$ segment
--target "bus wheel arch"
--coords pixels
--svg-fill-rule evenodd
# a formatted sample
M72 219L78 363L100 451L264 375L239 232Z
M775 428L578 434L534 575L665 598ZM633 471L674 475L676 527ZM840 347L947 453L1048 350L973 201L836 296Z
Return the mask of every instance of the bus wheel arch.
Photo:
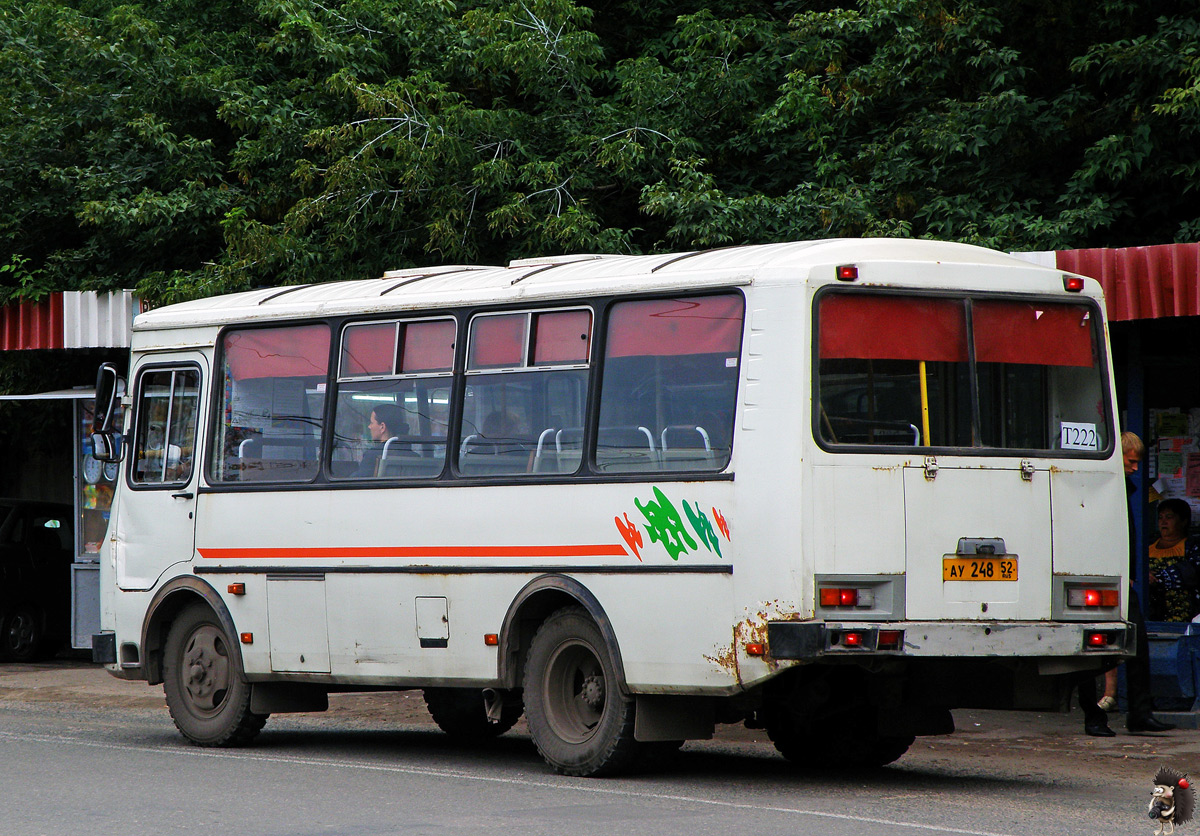
M206 605L212 610L227 635L234 638L237 634L233 621L224 603L214 588L199 578L184 576L172 580L156 593L147 609L147 614L142 631L141 651L143 672L148 685L163 683L164 671L163 659L167 637L173 623L190 605ZM242 670L240 648L234 645L231 651L235 654L237 667Z
M620 649L613 626L599 601L582 583L565 575L549 574L537 577L526 584L514 598L503 620L498 649L498 678L503 688L521 688L524 680L525 661L534 636L544 621L557 611L567 607L582 607L595 623L599 630L614 666L618 684L623 692L627 691Z

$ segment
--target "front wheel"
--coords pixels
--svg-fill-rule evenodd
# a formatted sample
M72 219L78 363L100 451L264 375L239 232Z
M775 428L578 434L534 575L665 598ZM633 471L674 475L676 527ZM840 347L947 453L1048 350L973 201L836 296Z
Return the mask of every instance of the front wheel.
M633 735L635 702L618 687L615 663L598 627L586 611L579 607L566 607L551 614L538 630L531 642L525 666L524 692L527 720L532 738L540 754L558 773L576 776L597 776L616 773L629 765L636 757L638 748Z
M165 646L164 667L164 690L169 711L179 731L194 744L207 747L225 747L241 745L252 739L263 727L269 715L250 712L250 686L243 676L235 650L215 613L205 606L193 606L183 611L171 626Z

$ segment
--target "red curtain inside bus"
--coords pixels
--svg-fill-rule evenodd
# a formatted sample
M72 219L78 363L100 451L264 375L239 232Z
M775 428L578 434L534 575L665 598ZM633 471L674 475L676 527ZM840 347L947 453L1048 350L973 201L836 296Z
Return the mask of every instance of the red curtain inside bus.
M257 378L326 376L328 369L330 334L328 326L318 324L302 326L246 330L227 333L224 342L224 352L230 376L236 380Z
M973 305L973 329L977 362L1010 363L1055 366L1093 367L1095 363L1089 307L1085 306L1008 301L976 301Z
M966 362L968 358L964 303L954 300L840 293L827 295L821 302L819 317L819 350L821 359L921 360L929 362Z
M591 326L591 313L585 310L543 313L536 316L533 366L559 363L584 363L588 361Z
M610 357L651 356L670 356L723 353L736 356L740 345L743 316L743 301L739 294L708 297L627 302L614 305L610 313L606 354Z
M396 323L382 323L378 324L350 326L344 333L340 374L344 376L387 375L392 374L395 357Z
M409 323L404 326L403 352L400 364L401 373L409 374L421 372L450 372L453 367L454 348L456 325L452 319Z
M468 369L493 368L515 368L523 365L526 318L525 314L477 317L472 322L468 361Z

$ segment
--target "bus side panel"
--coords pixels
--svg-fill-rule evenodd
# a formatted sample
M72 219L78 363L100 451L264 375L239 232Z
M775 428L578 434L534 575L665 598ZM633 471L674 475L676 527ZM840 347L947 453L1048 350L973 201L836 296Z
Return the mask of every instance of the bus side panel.
M228 599L238 631L252 630L265 638L243 648L248 674L325 673L346 681L459 680L465 683L494 682L498 670L495 648L484 645L484 634L499 633L511 603L529 580L549 572L572 576L595 595L614 628L627 671L636 689L657 692L727 689L737 681L728 659L735 623L730 600L735 557L730 482L582 485L568 490L550 485L352 490L307 490L204 493L198 513L196 570L222 591L233 581L246 583L246 594ZM308 600L304 619L290 617L287 602ZM625 540L626 521L639 523L638 536Z

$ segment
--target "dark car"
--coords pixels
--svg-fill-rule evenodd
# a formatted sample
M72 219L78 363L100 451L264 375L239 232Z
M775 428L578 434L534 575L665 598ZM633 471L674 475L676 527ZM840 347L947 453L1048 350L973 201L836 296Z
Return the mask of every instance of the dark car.
M72 508L67 505L22 500L0 499L0 660L26 662L52 655L67 638L70 616L70 566L73 560Z

